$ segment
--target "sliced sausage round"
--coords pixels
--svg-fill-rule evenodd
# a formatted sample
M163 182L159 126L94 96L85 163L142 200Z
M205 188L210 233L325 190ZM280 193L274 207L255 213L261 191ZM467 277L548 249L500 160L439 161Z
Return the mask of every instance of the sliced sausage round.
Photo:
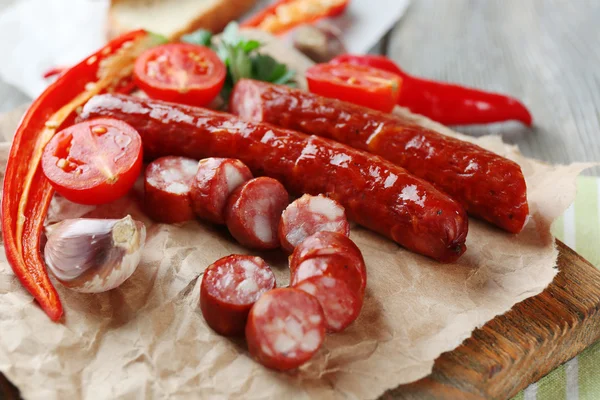
M323 311L317 299L313 296L302 290L291 288L279 288L267 292L255 303L250 312L246 326L245 334L250 354L259 362L269 368L280 370L288 370L298 367L310 359L318 350L324 341L326 329Z
M277 232L281 214L289 202L289 196L283 185L273 178L259 177L246 182L233 192L228 200L225 210L225 217L228 229L234 238L244 246L257 249L273 249L279 247L279 242Z
M227 200L231 193L238 187L253 177L248 167L239 160L228 158L207 158L199 161L197 172L193 180L191 190L191 197L193 209L197 216L205 220L215 223L222 224L225 222L224 211Z
M279 226L279 239L283 248L291 253L297 245L309 236L317 232L326 231L337 232L349 236L350 230L349 224L345 214L344 208L336 201L322 195L314 196L306 194L293 202L286 208L282 214Z
M182 222L194 219L190 196L191 183L196 173L198 162L192 159L182 157L166 156L155 160L148 165L145 171L144 190L145 188L144 203L145 211L153 220L163 223L173 223Z
M327 331L332 332L341 332L357 318L362 307L362 301L354 291L342 280L327 276L313 276L298 283L295 288L302 290L316 297L323 309Z
M362 299L366 288L367 275L364 260L360 251L354 242L345 235L334 232L318 232L305 240L296 247L290 258L289 264L291 275L291 286L295 285L309 277L322 275L329 276L345 281L352 290Z
M228 336L239 335L243 334L250 309L262 294L274 288L276 283L274 274L264 260L258 257L243 255L231 255L219 259L205 270L201 284L200 295L200 307L207 324L217 333Z

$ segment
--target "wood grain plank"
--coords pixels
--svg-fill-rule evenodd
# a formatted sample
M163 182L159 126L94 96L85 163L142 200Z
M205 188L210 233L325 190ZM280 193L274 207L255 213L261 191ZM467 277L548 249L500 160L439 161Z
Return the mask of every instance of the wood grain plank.
M600 338L600 271L560 241L556 241L559 249L558 267L560 271L551 285L541 294L521 302L507 313L494 319L479 329L459 347L451 352L445 353L437 359L431 375L419 381L399 387L386 393L382 399L506 399L514 395L531 383L538 380L559 365L570 359Z
M388 51L390 56L409 72L422 76L510 94L524 101L531 108L536 126L531 131L517 123L487 125L474 127L458 127L459 131L474 135L493 134L502 135L505 140L517 144L525 155L554 163L567 163L577 161L600 161L600 69L596 67L600 62L600 1L594 0L485 0L454 0L450 1L428 0L415 0L393 33ZM599 167L586 173L600 175Z

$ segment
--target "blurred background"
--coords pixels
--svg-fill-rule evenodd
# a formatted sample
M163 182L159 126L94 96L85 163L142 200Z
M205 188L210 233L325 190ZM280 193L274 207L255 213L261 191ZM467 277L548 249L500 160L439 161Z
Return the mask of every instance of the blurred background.
M457 130L473 135L500 134L507 141L518 145L524 154L552 163L565 163L577 161L600 161L600 24L600 1L594 0L563 1L559 0L412 0L407 10L398 10L398 23L389 23L391 30L384 40L370 46L372 51L386 53L408 72L419 76L448 81L511 95L523 101L532 111L534 122L533 129L515 123L461 127ZM0 14L0 31L3 41L11 43L18 48L6 52L6 44L1 46L0 71L5 64L20 69L29 67L22 54L45 50L42 47L28 48L19 44L26 32L11 30L8 36ZM31 99L23 90L2 80L0 73L0 112L5 112ZM65 25L78 23L65 14L62 18L51 21L56 31L60 31ZM105 0L71 0L74 9L87 3L100 9ZM13 6L33 0L0 0L0 13ZM383 2L372 0L368 3L375 9L384 9L395 1ZM98 11L97 24L105 24L105 15ZM600 175L600 168L588 170L587 174ZM76 45L79 37L70 37L68 45ZM50 7L55 0L42 0ZM44 15L29 15L35 21ZM48 32L48 42L52 39L52 32Z

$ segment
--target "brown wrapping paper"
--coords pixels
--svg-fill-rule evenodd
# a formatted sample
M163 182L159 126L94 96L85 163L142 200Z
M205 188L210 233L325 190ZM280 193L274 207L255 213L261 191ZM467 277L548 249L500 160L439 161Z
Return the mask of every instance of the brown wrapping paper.
M195 398L263 399L272 398L376 398L386 390L428 375L437 356L458 346L474 330L522 300L540 293L554 278L557 253L549 226L575 198L575 177L586 165L551 166L523 157L515 147L504 144L496 137L466 139L519 162L527 179L531 218L521 235L510 235L480 221L471 220L466 252L456 264L443 265L404 250L392 242L356 226L350 234L362 251L368 267L368 288L361 316L343 333L331 335L313 360L293 373L277 373L264 368L249 357L243 339L233 340L216 335L207 327L197 306L202 272L212 261L232 253L260 254L273 266L279 286L287 285L288 275L285 256L279 252L253 253L235 243L224 229L197 222L176 225L153 224L140 210L133 196L99 208L74 205L56 196L48 216L48 223L75 217L121 217L128 213L146 224L148 235L142 261L134 275L119 288L104 294L77 294L56 283L66 311L63 324L52 323L17 281L2 251L0 255L0 370L20 389L24 399L118 399ZM300 72L310 63L281 48L273 54L287 59ZM19 112L0 122L0 137L11 138ZM10 143L0 143L0 163L3 173ZM421 117L414 116L421 124L433 126L449 135L458 135Z

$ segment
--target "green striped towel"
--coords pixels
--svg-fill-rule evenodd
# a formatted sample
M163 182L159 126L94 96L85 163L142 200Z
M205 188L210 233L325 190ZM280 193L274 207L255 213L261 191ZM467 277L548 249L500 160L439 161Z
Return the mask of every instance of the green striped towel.
M557 368L539 381L531 385L516 396L513 400L577 400L593 400L600 399L600 342L597 342L576 357ZM575 201L553 225L552 230L555 236L577 252L598 268L600 268L600 178L592 177L579 177L577 183L577 193Z

